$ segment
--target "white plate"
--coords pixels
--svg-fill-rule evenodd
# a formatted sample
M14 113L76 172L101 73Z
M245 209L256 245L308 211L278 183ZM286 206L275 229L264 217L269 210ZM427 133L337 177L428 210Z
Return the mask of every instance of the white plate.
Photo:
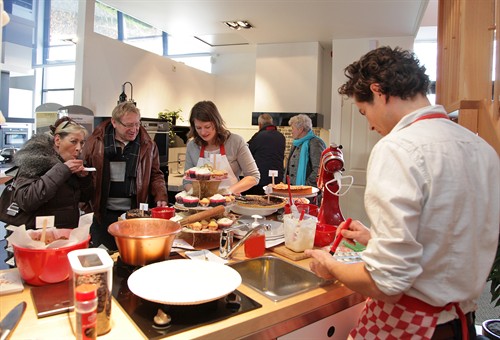
M128 279L128 286L131 292L140 297L146 300L159 303L171 305L195 305L211 301L225 296L232 292L239 287L242 281L240 274L231 267L219 263L207 261L199 261L184 259L178 259L176 260L169 260L148 265L139 269L130 275Z
M262 208L249 207L241 206L237 204L236 204L231 207L232 211L238 214L243 215L247 215L249 216L254 215L267 216L272 214L278 210L278 208L266 208L262 207Z
M314 197L318 195L319 189L315 187L312 187L312 193L310 194L305 194L301 195L295 194L292 193L292 197L297 198L301 198ZM287 197L289 197L288 193L285 193L271 192L271 194L276 196L289 198ZM265 191L265 189L267 187L263 187Z

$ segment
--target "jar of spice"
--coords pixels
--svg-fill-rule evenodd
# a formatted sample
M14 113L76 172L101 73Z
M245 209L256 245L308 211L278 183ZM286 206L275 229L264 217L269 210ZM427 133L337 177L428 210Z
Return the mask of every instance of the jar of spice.
M67 256L73 271L73 283L75 291L80 285L93 284L97 286L97 296L98 300L97 311L97 324L96 328L98 337L110 331L111 327L111 305L112 297L111 293L112 285L112 270L114 262L106 251L100 248L89 248L71 251Z
M75 288L74 297L74 306L76 321L75 334L77 340L89 340L97 338L96 326L97 322L97 307L98 303L97 294L97 286L93 284L82 284Z

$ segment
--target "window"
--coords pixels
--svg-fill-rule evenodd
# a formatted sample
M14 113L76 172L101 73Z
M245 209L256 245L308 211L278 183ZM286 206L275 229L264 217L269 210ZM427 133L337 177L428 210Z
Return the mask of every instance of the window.
M171 35L117 10L101 2L96 1L95 14L94 31L110 38L120 40L126 43L162 56L168 57L174 60L209 73L212 67L211 58L206 45L193 37L189 38L184 37L180 38L173 37Z

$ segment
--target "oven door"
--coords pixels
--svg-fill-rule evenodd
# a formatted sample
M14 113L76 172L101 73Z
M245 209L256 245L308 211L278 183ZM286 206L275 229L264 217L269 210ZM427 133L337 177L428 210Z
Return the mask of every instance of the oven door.
M14 148L18 149L21 148L28 139L28 130L26 129L4 129L3 131L2 142L2 147L5 148Z

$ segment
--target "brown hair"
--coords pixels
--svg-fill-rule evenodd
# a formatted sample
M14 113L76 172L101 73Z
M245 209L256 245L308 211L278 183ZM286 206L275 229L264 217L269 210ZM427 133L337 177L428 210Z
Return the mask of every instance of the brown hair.
M194 142L198 145L207 145L207 142L202 139L198 134L195 128L195 119L204 122L212 122L216 131L215 142L218 145L223 145L228 138L230 133L225 126L225 123L220 114L216 106L213 102L209 101L201 101L196 103L191 110L189 121L190 123L190 131L188 135L189 138L194 138Z

